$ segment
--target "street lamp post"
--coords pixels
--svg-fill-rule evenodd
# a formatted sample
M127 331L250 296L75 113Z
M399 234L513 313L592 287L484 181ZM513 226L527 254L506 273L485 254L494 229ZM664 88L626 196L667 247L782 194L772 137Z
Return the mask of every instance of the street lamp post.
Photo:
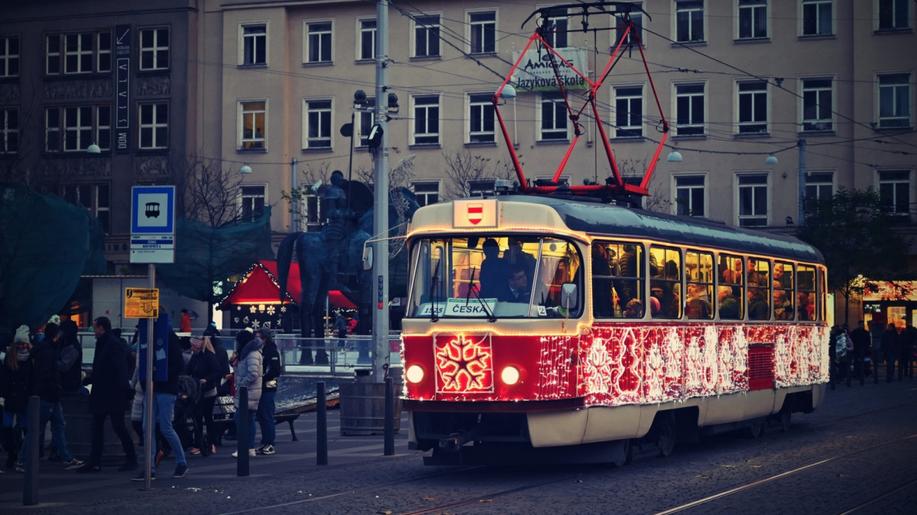
M387 128L386 75L386 65L388 37L388 0L377 0L377 20L375 65L376 71L376 92L374 129L378 128L382 138L374 152L374 233L376 237L373 265L373 330L374 350L372 358L374 382L381 383L384 377L384 365L388 357L389 309L388 303L389 295L388 192L389 187L387 146L388 140Z

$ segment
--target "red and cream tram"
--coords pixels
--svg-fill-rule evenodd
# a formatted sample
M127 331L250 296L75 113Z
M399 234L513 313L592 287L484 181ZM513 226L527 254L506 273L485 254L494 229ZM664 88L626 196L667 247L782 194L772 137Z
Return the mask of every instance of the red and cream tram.
M460 200L423 207L415 213L407 236L411 253L409 303L403 325L404 406L410 415L410 442L416 449L434 450L432 461L496 459L505 452L531 448L548 456L583 454L590 460L622 462L635 442L668 455L676 440L719 428L746 427L754 436L768 419L787 425L792 412L811 412L821 401L829 374L825 312L826 269L819 251L795 238L728 227L708 221L665 215L603 203L532 195L516 195L485 199Z

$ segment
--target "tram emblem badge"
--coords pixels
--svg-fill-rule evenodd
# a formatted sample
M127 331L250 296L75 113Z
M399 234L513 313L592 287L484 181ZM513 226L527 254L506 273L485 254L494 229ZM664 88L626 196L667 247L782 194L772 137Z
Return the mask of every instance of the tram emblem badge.
M467 209L467 216L468 220L471 224L476 225L482 221L483 217L483 213L484 209L482 204L468 204Z
M448 394L453 393L492 393L494 389L493 368L493 355L491 339L490 335L449 334L451 335L434 335L434 351L436 375L436 392Z

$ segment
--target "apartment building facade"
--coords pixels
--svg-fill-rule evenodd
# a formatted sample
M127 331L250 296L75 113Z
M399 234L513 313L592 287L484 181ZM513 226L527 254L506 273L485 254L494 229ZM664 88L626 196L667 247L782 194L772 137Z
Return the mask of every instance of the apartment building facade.
M917 64L905 51L916 46L914 3L904 0L647 0L635 3L650 14L634 14L671 136L652 181L650 207L751 227L784 227L797 219L800 152L806 165L806 195L817 198L842 188L877 188L891 211L907 221L914 215L916 136L914 132ZM206 135L220 134L217 142L202 135L206 154L220 155L228 166L250 166L245 205L284 204L283 193L289 191L293 160L301 183L338 168L347 174L350 140L339 133L340 126L355 118L354 176L372 168L364 140L372 115L353 110L353 94L358 88L374 96L375 6L371 1L209 1L204 18L207 61L219 61L219 93L212 85L201 92L200 113ZM533 21L519 28L537 4L518 2L417 2L391 6L388 61L390 91L398 95L399 109L389 122L391 164L413 163L413 174L400 178L426 204L469 191L456 183L469 174L452 172L446 161L464 152L481 158L488 175L506 175L511 160L488 101L534 28ZM600 113L625 174L641 174L661 135L659 114L637 50L626 52L599 93ZM551 177L574 133L560 97L553 92L520 92L503 110L529 178ZM592 77L603 68L620 32L613 18L590 17L590 29L609 29L584 32L579 12L554 13L554 46L580 49ZM582 118L583 136L563 175L572 184L609 176L594 120ZM288 231L290 216L287 208L275 209L274 230ZM673 150L682 156L681 162L666 159ZM313 209L302 216L321 216Z

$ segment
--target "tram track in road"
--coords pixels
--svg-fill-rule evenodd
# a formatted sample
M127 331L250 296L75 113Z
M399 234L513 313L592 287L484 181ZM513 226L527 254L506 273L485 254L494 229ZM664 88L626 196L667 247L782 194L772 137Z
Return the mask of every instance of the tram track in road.
M902 484L890 490L888 490L844 511L839 515L851 515L864 509L899 492L912 485L917 484L917 479L913 479Z
M518 493L536 488L564 482L572 478L563 478L533 483L512 488L475 496L417 510L404 512L398 512L402 515L419 515L433 513L439 513L446 510L483 502L494 498Z
M917 434L912 434L905 437L830 457L763 478L699 499L656 513L655 515L670 515L702 506L706 504L768 484L824 465L867 453L880 448L908 441L917 439ZM855 507L846 513L857 510L881 499L884 496L879 496L861 505ZM911 484L917 483L917 478L896 489L885 493L886 497Z

